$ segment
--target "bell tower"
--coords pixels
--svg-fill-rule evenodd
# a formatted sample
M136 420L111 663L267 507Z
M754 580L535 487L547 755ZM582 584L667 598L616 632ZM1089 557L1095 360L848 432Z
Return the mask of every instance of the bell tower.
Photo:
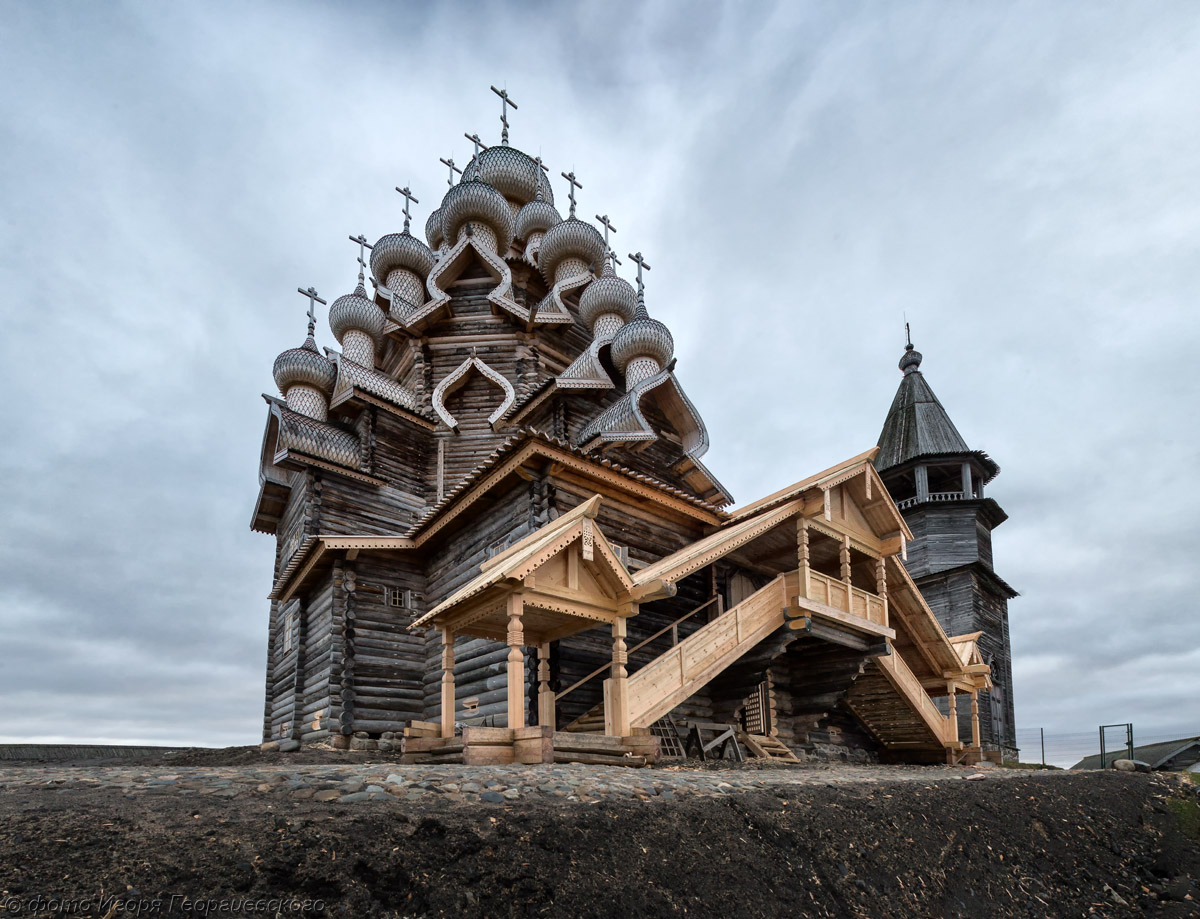
M993 569L992 530L1008 518L996 500L985 496L985 487L999 474L999 467L985 452L970 449L921 372L922 355L915 350L910 338L899 364L903 376L880 435L876 466L915 538L908 548L907 569L949 637L979 633L978 648L991 669L992 690L980 694L980 724L983 749L1014 759L1016 754L1010 644L1007 602L1018 595ZM970 712L959 710L962 734L967 735Z

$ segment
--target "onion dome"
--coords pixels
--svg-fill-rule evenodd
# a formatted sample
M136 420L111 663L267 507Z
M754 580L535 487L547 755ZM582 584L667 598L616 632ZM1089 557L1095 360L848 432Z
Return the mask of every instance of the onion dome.
M311 332L303 345L283 352L276 358L273 369L273 375L280 392L286 396L289 389L298 385L308 386L328 396L332 394L336 381L336 369L333 363L319 352Z
M371 252L370 266L373 277L385 283L392 271L403 268L411 271L423 279L427 277L434 265L434 254L429 248L407 232L384 235L378 240ZM427 234L434 217L439 215L436 210L427 224Z
M552 205L554 200L550 181L535 159L505 144L490 147L479 152L467 165L462 176L462 182L480 181L492 186L507 198L513 199L520 205L525 205L539 197Z
M360 281L354 292L337 298L329 308L329 325L334 336L344 348L347 357L364 366L374 366L374 353L382 339L385 323L385 317L381 309L368 297L360 276Z
M606 315L613 315L619 318L620 325L627 324L633 320L637 311L638 303L637 296L632 286L616 274L607 258L604 270L600 278L592 282L585 290L579 300L579 315L582 322L594 332L597 320Z
M607 251L603 237L592 225L572 217L551 227L542 239L538 257L538 268L547 282L553 284L556 280L556 270L559 265L571 260L582 264L583 269L601 262Z
M906 344L906 350L899 363L899 369L906 375L918 370L923 358L920 352L916 351L911 342Z
M442 232L441 217L441 209L439 208L432 211L432 212L427 220L425 229L427 241L432 249L439 249L444 241L444 236Z
M523 206L516 216L515 229L516 238L528 240L531 234L540 232L544 233L554 226L562 222L562 218L553 205L543 200L535 200Z
M664 324L649 317L643 300L639 298L635 318L616 333L611 346L611 359L618 370L625 374L627 387L659 371L670 362L673 355L673 338ZM643 365L635 378L634 365Z
M496 238L496 250L500 255L508 250L514 236L514 217L506 199L496 188L479 181L465 181L451 187L443 200L440 210L443 236L447 242L457 242L460 231L468 224L479 223L491 229Z

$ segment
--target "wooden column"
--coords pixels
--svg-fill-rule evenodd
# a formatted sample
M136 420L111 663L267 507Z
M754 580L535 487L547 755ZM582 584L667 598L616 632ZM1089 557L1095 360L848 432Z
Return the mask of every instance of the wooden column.
M850 540L849 536L843 536L842 544L840 548L840 552L841 580L846 584L848 588L852 586L852 574L850 548Z
M883 620L882 624L886 627L889 623L889 616L887 586L886 561L886 557L880 557L876 562L875 578L877 595L881 598L883 606Z
M951 732L949 740L957 742L960 738L959 733L957 710L956 690L953 681L947 684L948 691L949 717Z
M971 693L971 716L972 746L975 748L981 748L981 738L979 716L978 691L974 689Z
M538 722L541 727L549 726L553 731L556 727L555 710L555 695L549 686L550 674L549 658L550 648L549 642L541 642L538 646Z
M605 731L608 735L621 737L629 735L630 731L628 705L628 683L626 666L628 657L625 639L627 635L627 619L619 616L612 624L613 644L611 678L605 681L604 691L605 713Z
M962 463L962 490L965 498L969 499L973 497L972 476L971 467L969 463Z
M454 734L455 719L454 636L452 631L447 626L440 629L443 643L442 656L442 664L443 672L441 684L441 736L445 738L452 738Z
M924 502L928 500L929 493L928 474L927 466L919 465L914 469L914 474L917 497L919 502Z
M810 594L809 584L810 562L810 551L808 519L801 517L798 522L797 539L797 547L798 563L800 571L800 585L804 598L809 598Z
M507 613L508 619L507 642L509 648L507 664L507 711L509 728L521 728L525 726L525 674L523 650L524 638L522 626L523 598L521 592L514 592L508 597Z

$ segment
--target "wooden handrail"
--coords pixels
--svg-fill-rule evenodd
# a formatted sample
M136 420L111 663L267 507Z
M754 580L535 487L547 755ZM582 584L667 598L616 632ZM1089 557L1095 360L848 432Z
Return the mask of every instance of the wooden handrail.
M678 625L712 604L721 598L719 594L703 603L628 650L627 654L631 655L667 632L678 627ZM606 663L568 688L555 695L556 702L571 692L605 672L611 669L612 663Z

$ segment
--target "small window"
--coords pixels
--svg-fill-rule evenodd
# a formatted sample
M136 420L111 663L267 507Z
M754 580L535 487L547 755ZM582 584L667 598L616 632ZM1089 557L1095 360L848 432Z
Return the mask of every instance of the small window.
M293 613L287 615L285 619L282 640L281 653L285 654L291 651L296 644L297 616Z
M390 587L387 589L388 597L388 606L395 608L406 608L408 604L406 603L405 590L398 587Z
M510 535L493 543L486 548L486 557L489 559L493 558L508 549L514 542L514 536Z

